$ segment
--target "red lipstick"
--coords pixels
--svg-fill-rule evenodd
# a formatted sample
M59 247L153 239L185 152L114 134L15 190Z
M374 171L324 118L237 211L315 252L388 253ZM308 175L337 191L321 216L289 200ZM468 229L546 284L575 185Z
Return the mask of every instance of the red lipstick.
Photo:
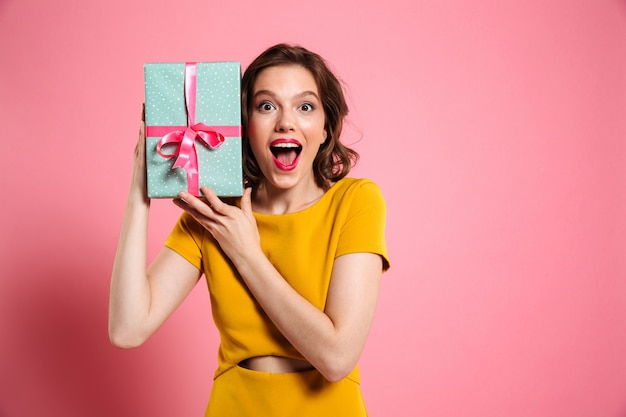
M270 150L273 156L273 159L277 167L281 170L286 171L290 171L296 168L302 148L301 144L298 140L291 138L278 138L270 143Z

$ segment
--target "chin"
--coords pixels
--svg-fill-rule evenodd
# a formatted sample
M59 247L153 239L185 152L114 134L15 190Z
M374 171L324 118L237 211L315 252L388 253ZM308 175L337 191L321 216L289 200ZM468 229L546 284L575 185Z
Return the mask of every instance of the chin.
M305 183L309 180L305 177L303 177L294 171L287 171L285 172L280 172L278 173L274 172L269 175L264 175L264 180L263 182L266 187L274 188L280 190L289 190ZM314 183L315 181L311 174L311 182Z

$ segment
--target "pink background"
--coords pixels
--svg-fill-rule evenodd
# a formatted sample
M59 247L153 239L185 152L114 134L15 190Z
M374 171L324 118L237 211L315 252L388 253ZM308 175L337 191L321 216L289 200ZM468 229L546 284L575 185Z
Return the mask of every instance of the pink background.
M217 336L210 321L207 289L201 285L146 346L128 352L109 345L106 328L109 278L126 194L143 95L142 63L149 61L238 60L245 65L267 46L280 41L300 43L324 55L349 86L352 122L345 138L363 155L354 175L371 177L381 185L388 202L388 241L393 267L384 277L378 315L362 360L363 390L372 416L625 417L626 413L626 6L625 0L580 1L404 0L387 2L319 0L315 2L178 0L174 1L0 0L0 132L3 151L1 185L3 200L0 228L0 416L202 416L216 363ZM152 204L150 256L158 250L179 212L168 200Z

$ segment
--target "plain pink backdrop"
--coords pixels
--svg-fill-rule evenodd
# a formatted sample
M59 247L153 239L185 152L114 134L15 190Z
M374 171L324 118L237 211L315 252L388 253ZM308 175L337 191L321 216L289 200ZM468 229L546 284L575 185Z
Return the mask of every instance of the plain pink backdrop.
M216 363L217 335L210 320L207 289L201 284L149 343L133 351L120 351L109 345L106 328L109 277L119 230L143 98L142 64L149 61L240 60L244 66L268 45L283 41L301 44L324 55L347 85L352 112L346 138L363 156L353 175L370 177L381 185L388 203L388 243L393 267L384 277L377 318L361 362L364 392L371 416L486 417L625 417L626 405L626 2L622 0L579 1L407 0L385 2L320 0L315 2L180 0L176 1L0 0L0 119L3 210L0 223L0 416L200 416L206 405ZM150 256L158 250L179 212L168 200L152 204Z

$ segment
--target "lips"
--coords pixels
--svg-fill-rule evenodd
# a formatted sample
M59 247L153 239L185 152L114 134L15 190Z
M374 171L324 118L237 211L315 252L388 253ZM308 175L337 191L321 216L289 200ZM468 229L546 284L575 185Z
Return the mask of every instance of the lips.
M285 171L289 171L295 169L298 163L300 154L302 150L302 146L299 141L294 139L280 138L271 142L270 146L270 150L273 156L273 160L278 168Z

